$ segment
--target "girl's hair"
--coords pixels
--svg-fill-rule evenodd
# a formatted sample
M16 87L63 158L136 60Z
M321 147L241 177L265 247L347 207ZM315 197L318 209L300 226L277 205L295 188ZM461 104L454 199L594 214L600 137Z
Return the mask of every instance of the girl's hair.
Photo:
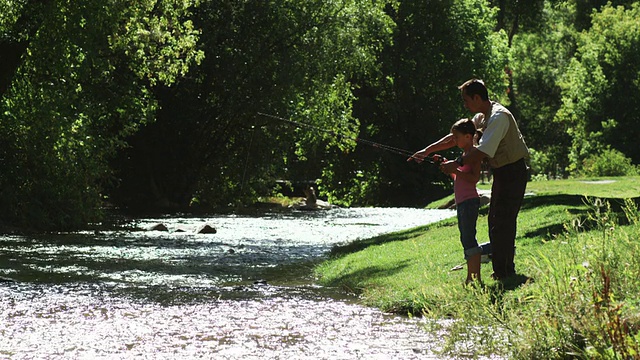
M475 125L472 120L471 120L467 118L463 118L454 123L452 127L451 126L451 131L455 130L463 134L468 134L473 136L476 135L476 130L477 132Z

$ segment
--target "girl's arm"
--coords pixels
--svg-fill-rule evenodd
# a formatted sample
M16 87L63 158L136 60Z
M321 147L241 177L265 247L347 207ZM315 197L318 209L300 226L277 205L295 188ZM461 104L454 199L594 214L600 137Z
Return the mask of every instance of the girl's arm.
M462 172L458 169L456 169L454 173L457 178L467 182L477 183L478 182L480 178L481 166L481 162L475 162L470 164L471 168L471 171L467 172Z
M406 160L408 161L415 160L419 163L421 161L432 153L448 149L455 146L456 144L455 140L452 134L450 133L439 140L429 145L423 149L418 151Z

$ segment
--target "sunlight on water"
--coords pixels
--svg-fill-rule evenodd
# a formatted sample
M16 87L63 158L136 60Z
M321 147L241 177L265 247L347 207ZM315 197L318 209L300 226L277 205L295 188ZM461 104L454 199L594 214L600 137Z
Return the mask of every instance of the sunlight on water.
M213 358L220 359L419 359L432 358L435 341L419 326L421 320L389 315L359 305L356 299L338 290L315 286L311 277L312 264L325 256L333 245L425 224L454 215L449 210L372 209L337 209L321 212L297 212L259 216L220 216L204 218L164 218L137 220L136 225L143 229L159 222L168 226L169 232L142 231L63 234L33 237L8 236L0 238L0 275L16 280L0 282L0 358L22 359L77 358L127 359L132 358L169 359ZM216 227L217 234L196 234L194 230L206 223Z
M355 359L360 357L386 359L425 358L430 349L430 341L417 325L418 321L387 315L352 303L325 298L308 299L303 296L268 295L261 299L237 300L218 300L214 298L202 303L165 305L99 295L94 289L76 289L29 287L29 290L16 286L9 289L1 288L3 326L0 354L5 355L15 354L15 358L135 358L144 357L157 359L220 358L236 359L261 358Z

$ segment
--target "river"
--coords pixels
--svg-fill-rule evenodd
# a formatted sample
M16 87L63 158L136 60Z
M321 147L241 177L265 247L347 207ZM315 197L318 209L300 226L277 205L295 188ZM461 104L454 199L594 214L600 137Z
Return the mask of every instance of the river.
M6 281L0 282L0 358L15 359L416 359L432 359L437 342L421 327L421 320L388 314L360 305L357 298L338 289L322 287L314 283L311 268L325 257L332 246L434 222L454 215L452 211L403 208L351 208L320 211L265 212L259 215L223 215L207 217L171 217L136 219L120 230L53 234L38 236L0 236L0 274ZM147 228L158 223L165 224L170 231L135 231L126 229ZM206 223L217 229L216 234L199 234L195 231Z

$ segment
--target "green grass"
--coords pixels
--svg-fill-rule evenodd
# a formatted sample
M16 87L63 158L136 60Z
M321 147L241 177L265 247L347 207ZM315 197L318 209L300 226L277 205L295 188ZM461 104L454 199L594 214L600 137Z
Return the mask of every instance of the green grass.
M365 304L401 314L424 315L435 320L431 323L433 331L447 331L441 346L443 353L467 356L500 355L512 358L630 358L636 356L639 348L640 308L640 228L637 203L640 195L640 177L585 179L531 182L519 216L517 240L516 271L523 275L501 284L490 279L491 264L484 264L482 270L484 286L477 288L462 287L467 270L451 271L453 267L464 262L455 218L430 225L360 241L333 249L331 259L317 266L316 273L322 284L342 287L360 295ZM488 241L485 206L478 221L478 242ZM457 319L442 329L441 319L445 318Z

